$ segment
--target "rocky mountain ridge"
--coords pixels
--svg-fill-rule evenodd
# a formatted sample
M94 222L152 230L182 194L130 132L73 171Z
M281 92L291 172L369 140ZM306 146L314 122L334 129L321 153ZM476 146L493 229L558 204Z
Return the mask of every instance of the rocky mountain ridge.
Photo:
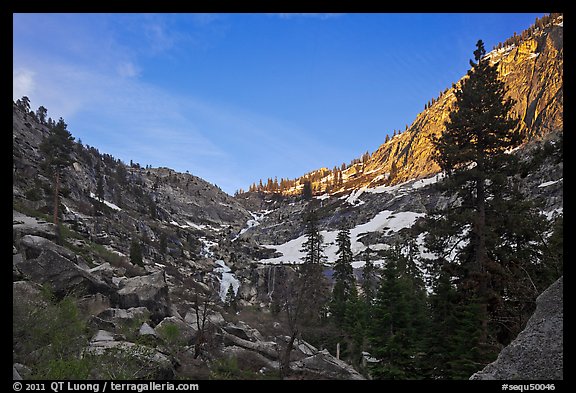
M519 119L518 131L526 142L533 139L541 138L550 133L561 132L563 128L563 16L561 15L541 28L537 28L526 38L517 45L513 44L492 51L486 55L497 68L508 89L508 93L516 102L512 111L513 116ZM313 193L318 196L324 193L339 194L364 187L373 187L381 185L394 185L413 179L429 177L440 169L432 158L433 148L431 139L439 135L442 131L455 102L454 89L459 87L460 80L439 95L421 112L407 129L389 139L370 155L351 161L355 162L337 174L327 168L318 169L292 181L292 186L279 192L288 195L296 195L302 193L305 181L311 181Z

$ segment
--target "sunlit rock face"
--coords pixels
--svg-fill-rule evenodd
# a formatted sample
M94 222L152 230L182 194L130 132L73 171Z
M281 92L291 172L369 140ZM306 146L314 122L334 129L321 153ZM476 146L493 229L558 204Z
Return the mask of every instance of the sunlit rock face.
M532 36L516 46L512 45L491 51L487 55L497 67L501 78L508 88L508 95L516 101L512 113L519 121L519 130L526 140L545 137L549 133L563 132L563 27L562 18L558 18L543 29L536 29ZM434 151L431 138L438 136L444 129L455 102L454 87L449 87L432 100L431 105L419 114L410 126L379 147L368 160L351 166L342 172L342 184L334 190L344 192L365 186L369 187L385 184L397 184L412 179L428 177L440 169L431 157ZM332 184L332 176L326 168L311 172L316 179L311 187L318 196L326 191ZM301 178L293 189L288 190L285 194L297 194L301 192L304 178ZM392 177L393 166L396 166L397 173ZM319 172L326 173L326 176L318 176Z

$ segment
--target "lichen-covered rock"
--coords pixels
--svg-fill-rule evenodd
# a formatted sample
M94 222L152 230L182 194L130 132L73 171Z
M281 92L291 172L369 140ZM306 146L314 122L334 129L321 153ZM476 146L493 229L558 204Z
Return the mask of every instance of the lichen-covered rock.
M21 251L24 255L26 259L33 259L37 257L45 250L51 250L75 263L79 261L79 257L69 250L55 243L51 240L45 237L34 235L25 235L19 240L18 244Z
M205 323L208 325L217 326L223 326L226 322L221 313L214 311L210 310L207 314ZM191 325L194 329L200 330L202 326L202 317L197 318L197 313L195 310L191 310L186 313L184 320L187 324ZM202 309L198 312L202 313Z
M15 367L13 365L13 380L21 380L23 379Z
M141 326L139 330L139 335L142 336L150 336L157 337L157 334L153 328L145 322L141 325Z
M227 346L234 345L257 352L273 360L277 360L279 355L278 346L276 342L270 341L257 341L255 342L243 339L227 332L223 330L222 333L224 344Z
M47 303L45 299L42 295L42 287L35 283L28 281L17 281L13 283L12 287L13 299L13 306L28 306L34 308L41 308L46 307Z
M85 296L78 300L78 306L84 315L95 316L99 314L110 307L110 299L106 296L99 293Z
M119 308L109 308L102 311L97 316L102 319L110 322L115 325L119 325L125 323L134 319L147 320L149 317L149 311L144 307L136 307L132 308L123 309Z
M137 307L135 308L124 309L116 308L108 308L103 310L98 314L92 316L89 320L89 325L102 330L109 330L120 331L133 325L136 321L140 323L149 320L150 313L146 307Z
M472 375L471 380L503 380L556 380L563 379L563 277L561 277L537 298L537 308L524 329L512 343L502 350L496 361L488 365L481 371Z
M259 341L264 341L264 338L258 330L251 327L243 321L240 321L235 324L229 323L223 327L223 330L242 339L254 342Z

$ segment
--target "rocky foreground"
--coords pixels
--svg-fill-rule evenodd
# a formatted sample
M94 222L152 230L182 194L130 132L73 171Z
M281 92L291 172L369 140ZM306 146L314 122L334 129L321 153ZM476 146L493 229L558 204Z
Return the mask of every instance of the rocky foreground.
M162 267L139 276L127 277L124 269L105 263L91 269L82 257L55 243L54 225L15 211L13 217L14 240L13 257L13 306L15 320L26 321L35 310L48 306L44 289L49 287L55 296L62 297L71 294L82 294L77 303L93 335L81 352L93 357L92 364L101 365L93 370L92 378L108 378L106 365L111 356L128 360L125 371L135 378L170 379L178 375L191 378L208 378L211 374L210 367L215 360L234 357L240 362L249 362L255 377L277 377L278 361L289 337L284 335L281 321L265 321L274 327L265 334L239 319L251 313L235 314L204 297L197 305L173 294L168 282L170 276ZM290 367L294 378L333 379L365 379L360 373L325 350L320 350L302 340L297 340L291 355ZM14 366L14 376L25 378L35 373L26 366L27 357L35 353L23 355Z

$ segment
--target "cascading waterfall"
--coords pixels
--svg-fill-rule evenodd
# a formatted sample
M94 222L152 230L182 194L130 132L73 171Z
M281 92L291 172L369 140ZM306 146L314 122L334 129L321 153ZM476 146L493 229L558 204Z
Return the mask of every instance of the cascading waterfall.
M223 260L218 260L214 263L218 266L214 268L213 271L221 274L220 283L220 290L219 290L221 301L225 301L228 290L231 284L235 296L237 295L240 285L240 281L236 277L234 273L232 273L230 267L227 266Z
M275 282L275 278L276 266L269 266L268 269L267 280L267 284L268 290L267 295L270 301L271 303L272 301L272 296L274 292Z

